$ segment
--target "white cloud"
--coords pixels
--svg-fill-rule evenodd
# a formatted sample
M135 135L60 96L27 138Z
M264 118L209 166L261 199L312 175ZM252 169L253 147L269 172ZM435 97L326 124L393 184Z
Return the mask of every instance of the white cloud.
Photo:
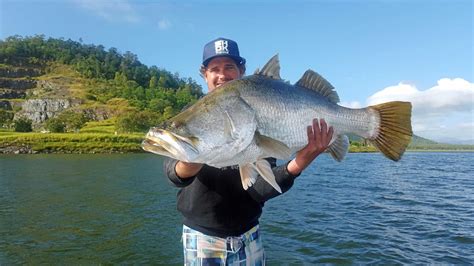
M160 30L166 30L171 27L171 23L170 21L165 19L161 19L158 23L158 26Z
M413 130L415 134L438 141L445 142L453 142L457 141L468 142L474 142L474 84L460 78L451 79L445 78L439 80L436 86L423 91L417 89L415 86L401 83L395 86L388 87L374 94L368 98L367 104L371 105L394 100L410 101L413 107L412 120Z
M136 11L133 7L128 1L124 0L74 0L75 3L82 8L92 11L96 15L101 17L109 21L123 21L133 23L139 22L140 18Z
M363 107L361 103L357 101L351 101L349 102L342 102L338 103L339 105L349 108L355 108L353 109L361 108Z

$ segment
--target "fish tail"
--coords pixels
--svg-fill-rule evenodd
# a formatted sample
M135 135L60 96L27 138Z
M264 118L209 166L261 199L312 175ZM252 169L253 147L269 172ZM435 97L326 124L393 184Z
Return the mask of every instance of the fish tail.
M410 102L393 101L372 106L369 106L370 109L374 110L379 114L380 120L378 131L375 137L370 140L384 155L392 160L397 161L400 159L411 140L412 135L411 118L411 113L412 107Z

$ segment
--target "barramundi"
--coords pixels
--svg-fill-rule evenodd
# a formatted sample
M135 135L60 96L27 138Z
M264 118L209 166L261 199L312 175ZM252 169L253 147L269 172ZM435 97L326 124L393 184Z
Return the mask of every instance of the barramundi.
M249 76L227 82L214 91L208 94L161 126L150 129L141 145L144 150L186 162L201 163L220 168L238 164L244 190L252 185L259 175L272 185L277 191L281 192L269 163L264 158L271 157L284 160L288 160L298 151L307 145L307 126L312 124L313 119L324 119L329 126L333 127L334 133L327 151L338 161L342 160L348 151L349 141L347 134L357 135L369 141L391 160L398 161L402 156L412 137L411 120L411 103L397 101L384 103L359 109L348 108L338 105L339 97L332 85L319 74L311 70L307 70L299 81L293 85L281 79L278 55L276 55L260 70Z

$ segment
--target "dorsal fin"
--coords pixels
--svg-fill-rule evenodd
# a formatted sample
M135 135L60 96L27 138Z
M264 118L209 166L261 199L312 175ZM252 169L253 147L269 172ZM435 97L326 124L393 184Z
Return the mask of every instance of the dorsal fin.
M271 58L260 71L257 69L254 74L261 75L274 79L281 79L280 74L280 66L279 61L278 54L277 54Z
M311 70L307 70L301 78L295 85L313 90L317 92L328 99L330 102L337 103L339 102L339 97L333 86L319 74Z

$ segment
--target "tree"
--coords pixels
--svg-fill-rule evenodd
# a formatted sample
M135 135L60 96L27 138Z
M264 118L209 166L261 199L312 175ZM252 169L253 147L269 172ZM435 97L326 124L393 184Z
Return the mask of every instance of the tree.
M76 112L69 110L61 113L58 117L59 120L62 121L65 126L65 130L69 132L70 131L77 131L85 125L85 123L89 121L89 120L85 115L84 113L80 112Z
M71 111L64 111L56 117L47 120L45 125L48 130L52 132L59 133L64 132L77 131L84 126L85 123L88 122L88 118L82 113Z
M55 133L61 133L65 132L66 125L65 124L62 120L56 117L57 118L51 118L47 120L45 126L48 131Z
M161 122L163 118L159 114L149 111L135 111L137 110L129 112L123 113L117 117L115 126L117 131L124 132L146 132L150 127L155 126Z
M0 127L4 126L10 123L13 118L13 113L7 111L2 109L0 109Z
M159 113L164 113L165 108L171 105L171 104L168 100L159 98L156 98L149 101L148 108L152 111Z
M170 118L174 116L175 114L175 113L172 107L171 106L167 106L164 110L163 115L163 119L165 119L165 120Z
M62 113L61 113L60 117L65 121L67 131L77 131L85 125L85 123L89 121L89 119L82 113L75 112L71 111L66 111Z
M149 82L149 87L150 89L154 89L158 87L158 80L156 76L152 76Z
M20 118L14 121L14 128L15 132L32 132L32 122L30 119L24 118Z

